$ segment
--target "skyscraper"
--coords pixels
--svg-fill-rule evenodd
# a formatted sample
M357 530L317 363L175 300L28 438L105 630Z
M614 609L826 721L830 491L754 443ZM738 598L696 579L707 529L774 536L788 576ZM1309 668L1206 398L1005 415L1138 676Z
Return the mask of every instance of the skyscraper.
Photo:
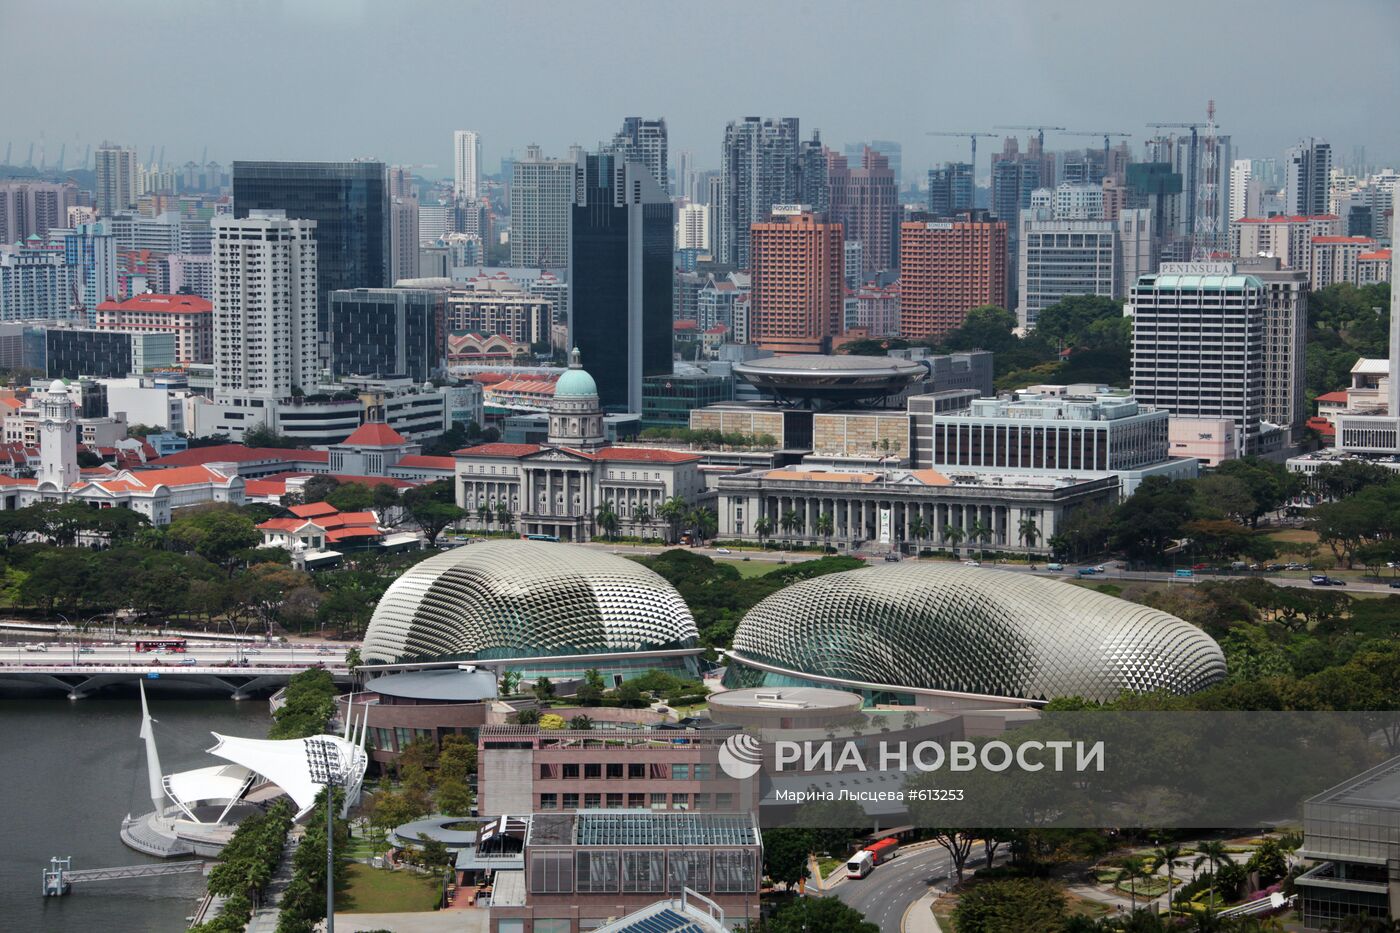
M988 219L985 211L975 211L958 221L920 219L901 224L900 251L900 274L901 292L900 335L912 339L935 338L959 327L970 309L987 304L1007 307L1008 257L1007 223Z
M800 142L798 152L798 179L797 202L809 207L813 212L826 213L830 208L830 181L827 151L822 144L819 131L814 130L811 138Z
M418 384L440 376L445 368L446 344L446 289L389 288L333 291L329 299L331 370L334 375L369 375L383 377L405 377Z
M1309 139L1307 143L1290 148L1287 152L1285 166L1285 213L1297 216L1314 216L1328 213L1328 199L1332 161L1332 152L1330 144L1323 140Z
M468 130L458 130L453 133L454 156L454 198L475 198L480 196L481 146L479 133Z
M1228 220L1233 222L1247 216L1253 216L1249 204L1251 191L1252 173L1252 161L1248 159L1237 159L1232 162L1230 169ZM1253 200L1256 211L1258 206L1257 193Z
M314 237L315 221L288 218L286 211L253 209L244 218L218 217L212 222L216 287L214 301L214 387L216 403L257 408L253 401L282 400L313 385L317 370L317 245Z
M510 190L511 214L510 241L512 266L532 268L563 268L569 265L570 212L576 200L578 163L572 159L544 159L539 146L528 146L526 157L513 163Z
M643 379L672 371L672 255L673 223L671 202L644 164L626 162L607 152L584 156L578 165L581 177L578 203L572 207L569 256L570 322L571 343L582 352L597 383L600 402L606 409L641 412Z
M694 153L689 150L683 150L677 153L677 171L674 183L675 192L693 203L697 203L701 200L698 190L698 174L695 168Z
M860 167L851 169L843 156L828 151L827 177L830 193L829 217L843 226L846 239L862 242L862 274L885 271L895 266L894 242L896 238L895 229L899 210L897 184L885 156L870 147L862 149Z
M73 286L86 310L86 323L95 323L97 305L103 301L118 297L118 261L116 239L112 234L107 220L81 224L70 230L58 229L51 231L51 236L58 236L63 245L65 261L71 271Z
M712 239L719 262L747 269L750 264L749 236L752 224L766 220L775 204L798 203L800 186L799 151L799 120L794 117L776 119L747 117L728 124L725 131L722 160L723 190L718 212L712 219Z
M44 239L51 229L67 226L67 209L77 203L77 187L69 182L61 184L27 180L17 181L0 181L0 244L20 243L33 233Z
M752 225L752 274L749 340L779 353L822 353L830 350L830 337L841 334L844 315L844 236L841 224L826 220L820 215L780 206L769 220Z
M969 163L946 162L942 168L931 168L928 173L928 211L936 218L951 217L974 206L974 189L973 168Z
M620 130L614 137L610 150L626 161L643 164L650 170L655 181L664 192L671 193L668 172L669 166L667 130L665 118L649 119L638 117L626 117Z
M135 151L105 141L95 152L95 208L99 217L110 217L119 212L127 210L134 204L136 164Z
M419 274L419 204L416 196L397 196L392 198L390 213L390 272L388 281L392 284L402 279L417 278Z
M379 161L323 162L234 161L233 168L234 217L245 218L254 210L284 210L287 218L316 221L311 229L317 245L317 299L319 327L324 335L328 292L340 288L383 287L390 284L390 211L386 167Z

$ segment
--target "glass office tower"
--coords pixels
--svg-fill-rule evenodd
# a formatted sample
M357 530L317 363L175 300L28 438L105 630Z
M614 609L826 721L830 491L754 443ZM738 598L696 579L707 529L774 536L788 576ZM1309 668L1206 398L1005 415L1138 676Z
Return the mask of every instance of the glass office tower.
M571 339L598 385L600 401L607 411L641 412L644 377L672 372L672 204L643 164L623 162L608 154L587 156L579 169L585 173L580 202L572 208L570 273Z
M289 219L316 220L314 235L318 254L318 331L327 333L328 294L335 289L387 287L394 284L388 281L390 265L389 198L385 164L375 161L315 162L234 161L233 168L234 217L244 218L254 209L284 210Z
M437 289L396 288L340 290L330 293L328 305L328 324L331 372L336 376L363 375L382 377L406 377L418 383L441 377L445 370L446 336L446 291Z

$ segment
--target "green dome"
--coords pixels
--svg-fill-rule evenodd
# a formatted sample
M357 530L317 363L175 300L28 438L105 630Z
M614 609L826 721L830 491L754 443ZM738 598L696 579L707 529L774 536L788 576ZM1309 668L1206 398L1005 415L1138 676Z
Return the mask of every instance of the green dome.
M575 348L571 354L570 367L557 381L554 396L556 398L596 397L598 393L596 382L581 366L579 350Z

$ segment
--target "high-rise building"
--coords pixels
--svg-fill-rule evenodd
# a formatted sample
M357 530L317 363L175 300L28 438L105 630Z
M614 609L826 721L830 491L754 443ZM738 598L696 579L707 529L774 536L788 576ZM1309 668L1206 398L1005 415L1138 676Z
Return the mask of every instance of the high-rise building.
M1054 211L1056 219L1071 220L1104 220L1104 190L1102 184L1072 183L1066 182L1058 185L1054 191Z
M691 150L683 150L677 153L677 169L674 185L675 192L692 203L701 203L702 199L698 187L699 172L696 172L694 154Z
M0 181L0 243L7 244L23 243L32 233L45 239L51 229L67 226L68 208L77 204L77 187L67 183L60 184L26 180L20 181Z
M106 301L97 306L95 323L96 329L130 333L171 334L174 338L174 361L183 364L212 362L212 302L195 295L140 294L123 301Z
M963 220L911 220L901 224L900 249L900 336L917 340L940 336L960 326L970 309L984 305L1007 306L1008 256L1007 223L987 218L985 212L968 212Z
M1257 276L1231 273L1228 263L1219 271L1206 274L1163 273L1141 276L1131 290L1129 313L1133 319L1132 390L1139 403L1168 411L1183 419L1228 419L1233 422L1242 441L1241 455L1258 451L1265 406L1265 345L1268 290Z
M0 247L0 321L64 320L69 317L72 300L71 293L73 269L66 263L62 246L58 244L48 244L32 233L26 243Z
M1316 216L1277 215L1265 218L1242 218L1230 226L1230 251L1233 256L1245 258L1266 255L1278 258L1286 266L1297 269L1310 270L1313 238L1340 235L1340 219L1332 214Z
M1233 265L1235 273L1256 276L1266 288L1263 421L1288 429L1293 442L1301 440L1309 412L1306 397L1306 337L1309 285L1306 271L1285 268L1277 258L1238 259Z
M1018 301L1016 311L1020 326L1032 328L1037 324L1040 312L1067 297L1081 295L1112 297L1119 291L1117 278L1119 252L1115 222L1100 220L1050 218L1043 209L1022 211L1018 241Z
M413 196L392 197L390 208L390 260L389 281L394 284L403 279L410 279L419 277L419 200Z
M707 250L711 249L710 220L710 206L702 204L687 204L678 209L677 217L675 245L677 250L686 249Z
M798 183L796 201L819 213L828 213L830 209L831 188L827 151L822 144L819 131L814 130L811 139L800 141L798 149Z
M130 209L135 203L136 156L133 149L123 148L115 144L104 142L95 152L95 207L99 217L110 217L119 212Z
M844 233L842 225L796 207L776 209L770 220L752 225L752 268L749 341L779 353L821 353L829 351L831 337L841 334L844 314Z
M1332 165L1332 149L1328 142L1310 138L1307 143L1290 148L1287 152L1284 168L1285 176L1285 213L1308 216L1327 214L1329 209L1328 198Z
M97 304L119 295L119 270L116 238L111 234L107 220L88 224L80 224L72 229L58 229L51 231L50 238L62 243L64 251L64 259L71 271L73 287L85 310L85 320L89 325L95 321Z
M862 149L860 168L849 168L845 157L827 150L827 181L830 192L830 219L843 225L846 240L861 242L863 250L862 274L885 271L895 266L894 244L899 207L896 180L884 155L869 147Z
M564 268L569 265L570 215L577 196L579 162L573 159L545 159L538 146L529 146L525 158L513 163L510 190L511 212L510 242L512 266L532 268Z
M1002 153L993 153L991 171L991 212L996 218L1005 221L1010 229L1015 227L1020 210L1030 208L1030 195L1035 189L1048 186L1043 183L1044 158L1035 154L1021 154L1016 139L1010 137L1005 140ZM1090 179L1073 179L1068 176L1063 180L1089 181Z
M1363 414L1336 416L1336 446L1339 451L1392 457L1400 455L1400 289L1392 288L1390 294L1389 349L1389 377L1384 412L1376 411ZM1400 242L1400 214L1391 217L1390 235L1393 242Z
M718 262L746 269L750 266L749 238L752 225L767 219L774 205L799 203L800 174L799 145L799 120L794 117L776 119L747 117L727 124L723 145L722 166L723 184L719 210L712 218L712 239Z
M672 371L672 257L673 223L671 202L645 165L625 162L608 153L585 156L580 164L579 202L573 206L569 256L570 322L571 343L589 360L601 404L608 409L641 412L644 378Z
M286 211L252 209L242 218L223 216L213 219L216 286L214 301L213 367L215 400L219 403L256 408L261 401L289 399L295 391L313 387L317 371L317 321L318 245L314 237L315 221L288 218ZM261 415L249 418L261 422Z
M654 179L663 191L670 193L667 126L664 118L648 119L634 116L625 118L622 127L615 136L609 150L626 161L643 164L650 170Z
M1251 183L1253 179L1252 169L1253 164L1251 159L1235 159L1231 165L1230 170L1229 221L1233 222L1244 217L1258 214L1257 195L1255 209L1251 211L1248 203Z
M930 214L937 218L949 218L974 207L974 185L973 168L970 163L946 162L943 167L930 169L928 173L929 192L927 205Z
M480 196L481 154L481 142L478 132L467 130L456 130L453 135L454 159L454 184L453 193L456 198L476 198Z
M330 366L335 376L369 376L377 378L407 378L418 384L441 376L446 366L446 289L389 288L340 290L331 293L329 301Z
M316 247L318 325L324 335L328 293L336 289L389 286L390 269L390 202L385 164L377 161L315 162L234 161L233 172L234 217L245 218L254 210L283 210L288 220L311 220Z

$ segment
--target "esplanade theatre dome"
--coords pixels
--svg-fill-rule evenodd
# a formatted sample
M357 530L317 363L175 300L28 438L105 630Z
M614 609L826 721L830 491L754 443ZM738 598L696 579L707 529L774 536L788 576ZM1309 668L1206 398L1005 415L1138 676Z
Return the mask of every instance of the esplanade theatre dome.
M377 606L366 634L361 656L367 663L383 663L618 656L611 665L606 657L576 665L580 670L593 667L605 670L627 667L668 667L665 655L690 658L699 637L692 615L682 598L665 579L636 562L591 548L531 540L495 540L473 544L439 554L412 567L390 586ZM555 675L572 672L569 663L522 665L522 669ZM626 656L639 653L638 664L631 664Z
M738 626L725 683L730 686L834 685L856 690L869 697L942 698L951 705L982 705L1002 699L1040 701L1064 695L1109 702L1125 691L1188 694L1220 682L1227 670L1219 645L1199 628L1166 613L1063 582L1027 574L936 563L903 562L897 565L832 574L797 583L768 597L751 609Z

